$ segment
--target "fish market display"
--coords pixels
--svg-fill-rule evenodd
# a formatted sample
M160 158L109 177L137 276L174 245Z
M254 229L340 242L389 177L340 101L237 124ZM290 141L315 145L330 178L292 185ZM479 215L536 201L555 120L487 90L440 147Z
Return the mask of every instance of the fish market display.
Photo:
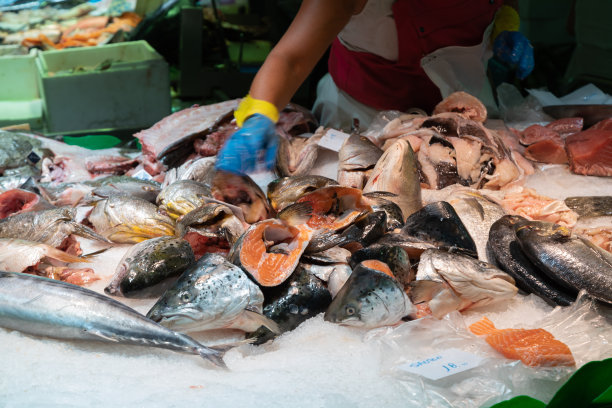
M171 329L183 332L188 332L232 328L248 331L255 331L262 325L277 333L279 332L277 324L262 315L263 294L257 285L249 279L241 269L226 261L224 257L216 254L207 254L182 274L173 286L169 288L148 312L147 317Z
M552 334L543 329L496 329L493 323L487 318L483 316L483 319L473 324L469 327L470 331L475 334L481 336L486 336L485 341L495 349L508 358L521 360L526 366L572 366L576 364L569 348L565 344L554 338Z
M188 242L182 239L169 236L164 236L147 240L134 245L122 258L111 281L104 291L109 295L131 297L159 297L172 282L172 277L177 278L196 261L191 247Z
M517 131L487 117L485 105L466 93L453 94L439 104L431 116L423 112L382 112L373 128L349 135L337 153L318 143L336 130L319 127L311 112L292 104L283 110L275 130L280 142L273 173L238 174L214 169L217 152L237 128L233 116L238 100L184 109L137 133L142 152L121 147L92 151L37 135L0 131L0 271L0 312L0 326L30 334L71 339L89 339L166 348L201 356L222 367L224 346L207 347L180 333L233 338L226 343L246 346L227 362L264 358L317 322L342 335L388 326L366 336L412 327L415 331L488 314L501 327L524 327L497 317L528 302L567 312L586 298L602 315L612 300L612 238L610 200L605 185L608 120L584 130L582 118L567 118ZM478 334L506 356L534 367L581 364L580 350L569 349L540 329L498 329L485 320ZM563 163L552 166L597 176L598 191L587 197L584 189L546 197L532 184L537 177L547 183L548 167L537 163ZM588 186L593 177L572 175ZM126 303L148 313L145 317L126 307ZM95 293L75 285L91 286ZM308 348L310 338L298 346ZM53 278L56 284L35 275Z
M92 340L164 348L190 354L198 355L218 366L225 367L222 352L202 345L189 337L162 327L134 310L105 296L84 288L39 277L16 273L0 272L0 326L30 334L70 340Z

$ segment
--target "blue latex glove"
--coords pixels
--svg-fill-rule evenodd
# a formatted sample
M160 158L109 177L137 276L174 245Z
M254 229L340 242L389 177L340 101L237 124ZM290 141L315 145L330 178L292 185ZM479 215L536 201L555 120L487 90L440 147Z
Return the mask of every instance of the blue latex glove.
M493 50L495 57L512 68L516 69L516 75L519 79L523 79L530 74L534 67L534 63L533 48L529 41L524 35L517 31L502 31L494 41Z
M274 122L264 115L258 114L254 114L244 121L243 126L230 137L218 154L215 167L217 169L235 173L246 173L255 169L256 165L260 158L264 160L266 169L270 169L274 164L278 147L278 138L275 132L275 126Z

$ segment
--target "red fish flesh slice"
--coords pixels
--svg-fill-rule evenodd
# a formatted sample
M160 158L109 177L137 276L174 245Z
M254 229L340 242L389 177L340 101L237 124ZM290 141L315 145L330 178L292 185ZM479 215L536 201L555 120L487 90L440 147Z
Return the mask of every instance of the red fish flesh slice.
M535 124L528 127L521 133L519 137L522 144L526 145L530 145L539 142L547 140L552 140L557 142L562 143L561 136L555 130L536 124Z
M544 163L560 164L564 164L568 162L568 158L562 141L560 140L543 140L532 144L527 147L525 151L525 157L531 160Z
M564 139L568 136L575 133L580 132L583 128L584 122L583 118L579 117L575 117L573 118L564 118L553 121L546 125L546 128L550 129L556 132Z
M496 329L493 323L488 318L484 317L481 320L469 326L470 331L477 335L484 335L488 344L507 358L512 359L520 360L526 365L534 367L537 366L571 366L576 364L568 346L558 340L550 333L543 329Z
M597 124L588 130L580 132L570 136L566 140L566 149L570 165L571 171L578 174L597 176L612 176L612 119L609 122L605 121Z

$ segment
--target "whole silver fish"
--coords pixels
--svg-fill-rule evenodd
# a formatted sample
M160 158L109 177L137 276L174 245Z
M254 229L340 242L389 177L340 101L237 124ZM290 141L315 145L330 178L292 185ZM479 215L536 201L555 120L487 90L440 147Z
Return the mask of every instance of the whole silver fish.
M515 229L520 246L524 253L539 269L556 283L574 293L584 289L591 297L612 304L612 255L584 238L573 235L568 228L551 223L532 221L516 224Z
M491 304L514 297L518 291L513 278L501 270L488 263L482 262L470 257L435 249L428 249L421 255L415 282L411 283L410 297L415 304L427 302L433 316L439 318L454 310L463 310L470 307Z
M179 238L168 236L163 236L141 242L131 247L118 264L114 275L105 291L108 295L122 296L135 298L152 297L160 296L172 283L172 277L176 278L195 262L195 256L188 242Z
M205 197L211 197L211 190L210 186L191 180L179 180L164 188L157 197L157 203L161 209L168 213L169 216L175 219L192 211L206 202Z
M416 311L400 284L387 273L368 267L361 263L355 269L330 304L325 314L324 320L345 325L362 327L367 329L397 324L405 317L414 315Z
M218 366L226 367L223 361L223 352L203 345L183 334L172 331L154 322L127 306L108 297L78 286L31 275L16 273L0 272L0 326L12 330L34 335L71 340L94 340L117 344L137 345L162 348L200 356Z
M184 272L172 287L168 289L147 314L149 318L167 327L183 332L189 332L232 328L247 331L254 331L263 325L278 333L278 326L272 321L262 315L263 294L257 285L247 277L241 269L225 260L225 258L217 254L206 254L194 265Z
M73 234L87 238L104 242L110 242L109 240L94 231L90 228L75 221L76 209L63 207L34 212L30 212L13 215L4 219L0 220L0 238L22 238L27 237L28 240L43 243L55 247L60 246L69 235Z
M396 197L389 197L389 200L397 204L402 211L404 220L422 207L421 196L420 178L417 167L417 161L410 145L406 140L396 140L384 153L380 158L372 171L366 184L363 190L364 193L379 191L383 191L396 194Z
M136 243L159 236L174 235L174 221L166 215L159 213L155 205L143 199L120 195L121 196L112 196L97 203L88 218L98 233L116 243Z

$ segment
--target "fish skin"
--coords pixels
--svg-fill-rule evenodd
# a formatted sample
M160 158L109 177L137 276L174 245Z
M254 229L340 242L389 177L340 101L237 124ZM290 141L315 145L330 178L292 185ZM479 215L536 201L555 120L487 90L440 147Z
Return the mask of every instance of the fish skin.
M0 272L0 326L32 335L71 340L95 340L113 343L150 346L198 355L218 366L226 368L222 352L205 346L187 336L170 330L159 325L127 306L108 297L78 286L35 276L17 273Z
M40 242L55 247L59 247L69 235L74 234L87 238L109 243L110 241L86 226L78 223L74 219L77 210L73 208L61 207L41 211L18 214L10 216L4 219L0 220L0 238L19 238L26 237L31 241Z
M178 167L170 169L166 172L166 176L164 179L163 187L164 187L178 180L193 180L207 185L211 185L214 174L214 166L216 162L216 156L210 156L208 157L203 157L196 160L189 160Z
M232 210L223 204L215 203L207 203L182 216L177 220L176 229L176 235L181 238L188 232L193 231L205 236L211 235L220 238L225 238L232 246L245 231L245 225L233 214Z
M575 296L569 294L557 285L533 264L524 254L516 238L515 225L528 221L525 217L506 215L498 220L493 224L489 233L488 245L491 250L496 265L514 278L518 288L528 293L533 293L553 305L568 306L575 300Z
M415 278L415 273L412 271L410 261L407 252L399 246L390 246L375 244L359 250L353 253L349 260L349 264L352 268L356 268L358 264L364 261L373 259L378 260L387 264L400 284L406 289L409 283Z
M264 296L258 286L247 277L246 273L236 266L226 261L224 257L217 254L206 254L198 262L187 269L174 284L163 295L147 313L147 317L171 329L183 332L194 332L198 331L235 328L245 331L254 331L264 325L277 332L279 331L277 325L261 315Z
M322 281L299 265L289 278L279 286L262 288L265 299L263 310L264 315L278 324L281 332L293 330L306 320L325 311L331 302L331 294ZM274 337L273 333L263 327L251 335L257 338L256 344L260 344Z
M3 173L5 170L24 166L28 164L27 155L35 148L40 147L41 143L35 139L26 135L0 130L0 139L3 141L0 144L0 173Z
M216 170L214 174L211 189L212 197L223 202L226 202L241 208L244 214L244 220L250 224L269 218L275 215L274 210L271 208L265 195L261 189L249 176L244 174L240 175L220 170Z
M168 236L163 236L141 242L131 247L122 258L116 268L115 273L109 284L104 290L107 295L122 296L132 298L144 298L160 296L172 282L172 278L180 276L189 266L195 263L195 257L188 242L179 238Z
M127 196L112 196L106 199L97 202L88 219L99 234L116 243L136 243L159 236L174 235L175 231L174 221L166 215L160 213L155 205L145 200Z
M152 180L143 180L127 176L109 176L84 183L93 187L92 194L99 197L107 198L113 195L127 195L140 198L150 202L155 203L157 197L161 191L161 184Z
M448 313L455 310L461 311L470 307L490 304L509 299L515 296L518 290L512 277L495 266L470 257L439 250L433 249L424 252L421 256L415 281L411 282L410 298L415 304L427 302L433 316L439 319Z
M404 140L396 140L384 153L380 158L373 169L367 182L363 189L364 193L376 191L386 191L398 195L389 199L398 205L402 211L404 219L422 208L420 178L418 171L416 157L409 143Z
M212 197L210 186L191 180L178 180L163 189L159 194L156 200L158 206L168 214L171 218L175 219L192 211L205 203L205 197Z
M273 210L280 211L289 205L294 203L301 197L319 188L335 185L339 185L337 181L323 176L307 175L302 176L282 177L269 183L267 189L267 196Z
M371 192L369 193L364 193L363 196L366 202L371 206L373 211L384 211L387 217L386 226L387 232L404 227L404 220L401 208L397 204L389 199L396 194L381 192Z
M516 236L524 253L538 268L556 283L573 294L584 289L591 297L612 304L612 255L582 237L571 235L570 230L557 224L534 221L529 221L515 226Z
M279 138L279 145L276 158L275 169L276 173L281 176L300 176L307 175L314 166L317 158L319 149L318 142L322 138L326 131L322 126L315 131L313 135L307 138L303 137L288 136Z
M448 201L451 205L474 241L479 260L492 263L494 259L487 252L487 243L491 226L498 220L506 214L503 208L498 204L492 201L475 190L465 190L461 189L454 194Z
M330 322L350 326L362 327L368 329L396 324L407 316L413 316L416 311L400 284L388 275L384 273L359 264L353 271L348 279L334 298L325 313L324 319Z
M589 217L608 216L612 215L612 196L591 196L589 197L569 197L564 200L566 205L575 212L577 212L580 217Z
M357 134L353 134L345 140L338 153L339 162L338 167L337 179L340 185L356 188L363 188L366 180L366 172L374 167L384 151L378 147L367 138Z
M385 245L400 245L409 252L409 248L436 248L462 251L464 253L476 256L477 252L476 244L453 207L448 202L438 201L427 205L407 218L406 223L399 233L393 233L385 234L377 243Z

